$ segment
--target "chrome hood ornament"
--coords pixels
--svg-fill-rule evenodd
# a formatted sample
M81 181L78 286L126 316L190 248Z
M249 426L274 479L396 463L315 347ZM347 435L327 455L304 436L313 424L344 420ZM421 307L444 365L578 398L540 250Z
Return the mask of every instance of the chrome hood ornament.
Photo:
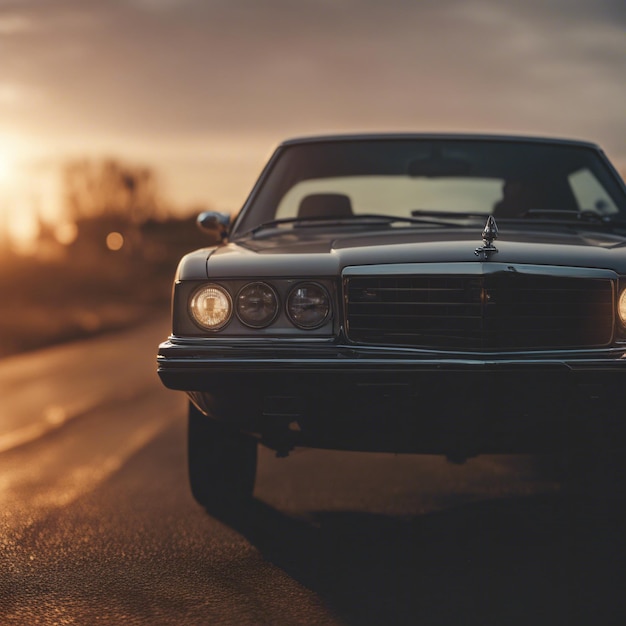
M482 233L483 245L475 249L476 256L482 256L483 260L489 260L490 255L498 252L497 248L493 245L493 241L498 237L498 228L494 217L490 215L488 218Z

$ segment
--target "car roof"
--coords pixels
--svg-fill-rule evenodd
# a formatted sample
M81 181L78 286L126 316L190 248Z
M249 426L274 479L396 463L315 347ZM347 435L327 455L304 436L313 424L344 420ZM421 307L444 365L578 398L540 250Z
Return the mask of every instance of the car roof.
M326 135L297 137L288 139L282 142L280 146L285 146L318 143L326 143L352 141L402 140L471 140L501 142L544 143L592 148L598 150L600 149L598 145L592 142L574 139L518 135L463 133L379 133L334 134Z

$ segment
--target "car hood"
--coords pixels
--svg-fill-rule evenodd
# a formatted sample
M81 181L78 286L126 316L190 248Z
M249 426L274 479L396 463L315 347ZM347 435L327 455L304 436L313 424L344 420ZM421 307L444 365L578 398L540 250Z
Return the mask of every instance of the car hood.
M179 279L225 278L245 275L249 277L304 275L333 276L350 266L407 263L490 263L587 267L610 269L620 274L626 274L626 236L589 230L551 229L515 229L501 226L494 244L498 250L486 259L474 251L482 245L482 226L476 228L398 229L388 229L384 232L324 232L310 228L294 229L269 236L229 243L216 248L196 251L184 259L179 268Z

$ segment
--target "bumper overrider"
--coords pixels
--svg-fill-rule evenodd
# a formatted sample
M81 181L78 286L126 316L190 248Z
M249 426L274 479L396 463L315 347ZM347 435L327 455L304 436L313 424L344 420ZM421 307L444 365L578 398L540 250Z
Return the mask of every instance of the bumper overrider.
M268 446L282 453L298 445L336 449L426 453L464 457L482 453L539 452L572 445L582 446L599 437L622 446L626 438L626 420L624 414L626 382L626 354L621 350L495 355L460 354L296 342L229 342L172 338L159 346L158 373L165 387L186 392L194 403L208 416L228 422L245 432L252 433Z

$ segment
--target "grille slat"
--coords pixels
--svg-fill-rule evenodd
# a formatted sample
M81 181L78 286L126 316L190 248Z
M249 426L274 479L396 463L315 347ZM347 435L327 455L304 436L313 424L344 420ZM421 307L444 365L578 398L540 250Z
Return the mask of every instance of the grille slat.
M517 349L570 349L608 346L612 339L614 318L613 285L609 278L583 278L503 272L481 276L419 275L393 275L349 277L344 281L348 336L351 341L365 344L489 351Z

